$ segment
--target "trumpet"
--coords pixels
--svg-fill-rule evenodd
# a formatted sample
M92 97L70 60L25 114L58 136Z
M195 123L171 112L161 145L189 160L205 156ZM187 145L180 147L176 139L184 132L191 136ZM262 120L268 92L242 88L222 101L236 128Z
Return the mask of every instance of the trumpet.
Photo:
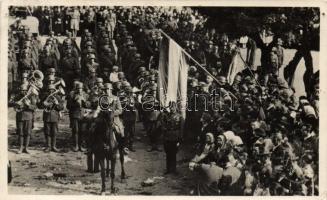
M60 88L56 90L47 96L47 97L44 102L53 102L55 97L53 96L56 94L66 95L65 94L65 92L61 86ZM54 105L53 103L52 106L48 107L45 108L45 112L49 112L53 109Z
M29 91L28 89L27 94L18 101L15 103L18 105L22 105L24 100L29 98L30 96L34 94L34 95L38 95L39 94L37 90L34 88L29 88ZM22 108L20 107L15 107L15 111L17 112L21 112L22 110Z

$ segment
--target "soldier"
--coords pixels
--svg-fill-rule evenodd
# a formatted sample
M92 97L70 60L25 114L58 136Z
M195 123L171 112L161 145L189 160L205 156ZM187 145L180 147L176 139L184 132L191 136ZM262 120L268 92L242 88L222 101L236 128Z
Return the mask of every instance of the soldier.
M47 69L50 68L55 68L58 72L58 67L56 58L53 57L50 52L50 48L49 46L45 46L43 54L40 56L39 65L39 69L44 73L46 73Z
M94 68L90 68L89 71L88 75L85 79L84 83L85 91L88 93L93 92L91 91L96 90L97 86L96 87L97 76L96 69Z
M87 103L88 96L83 90L83 83L79 83L77 84L76 85L76 89L73 95L69 98L67 103L67 107L69 110L71 118L72 133L74 141L74 146L73 151L84 151L84 148L82 148L82 135L84 130L82 130L82 115L85 108L87 108L88 102Z
M28 148L30 140L30 135L32 131L32 128L34 112L37 108L38 98L34 91L32 89L28 90L28 84L22 84L20 87L20 93L15 97L13 101L13 105L15 106L16 111L17 129L19 137L19 142L20 148L18 152L17 153L19 154L23 152L25 153L29 153Z
M112 71L109 76L109 79L111 83L114 83L119 81L118 77L118 73L119 67L115 65L114 67L113 65Z
M30 52L28 50L24 50L23 49L22 54L19 64L19 74L23 74L21 73L25 72L29 73L33 70L37 69L37 66L35 62L31 59Z
M166 155L166 170L165 174L173 173L177 174L176 167L176 156L181 140L182 140L183 122L182 116L177 111L177 106L175 102L169 102L169 110L165 112L161 113L161 115L159 119L160 123L160 127L163 134L164 142L164 148Z
M135 101L136 101L134 96L132 87L131 86L127 86L125 90L126 91L126 95L124 99L121 101L123 110L122 118L125 129L124 129L126 140L126 145L130 151L135 152L135 150L133 146L133 142L135 131L136 116Z
M69 49L66 53L65 57L62 58L61 63L61 67L62 67L61 71L63 75L63 78L65 82L67 85L67 89L69 92L72 88L74 79L79 79L80 77L81 71L81 67L77 58L74 57L73 58L71 49Z
M64 109L64 108L62 99L60 95L56 90L56 89L55 85L51 84L49 85L48 86L48 90L43 99L42 100L42 106L44 109L43 115L44 127L44 132L45 136L46 144L45 152L49 152L50 150L55 152L59 151L56 146L56 139L58 131L58 125L60 118L60 113L58 113Z

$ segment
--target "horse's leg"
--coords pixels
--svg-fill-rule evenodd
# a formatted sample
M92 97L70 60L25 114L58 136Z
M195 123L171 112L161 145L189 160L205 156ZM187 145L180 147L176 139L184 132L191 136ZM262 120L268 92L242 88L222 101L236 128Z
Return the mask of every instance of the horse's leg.
M114 183L115 175L115 171L116 159L116 155L117 151L112 151L111 154L111 169L110 173L111 181L111 192L114 193L115 193Z
M122 146L120 149L119 147L119 154L121 166L121 179L125 179L126 178L126 174L124 168L124 154Z
M104 158L99 160L101 173L101 180L102 182L101 193L104 193L105 191L105 178L106 180L105 173L105 163Z

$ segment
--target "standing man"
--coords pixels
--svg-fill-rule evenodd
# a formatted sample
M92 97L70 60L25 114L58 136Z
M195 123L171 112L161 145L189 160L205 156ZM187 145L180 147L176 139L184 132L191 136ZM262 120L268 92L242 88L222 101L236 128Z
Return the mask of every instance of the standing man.
M69 110L71 118L72 133L74 142L74 146L73 151L77 152L78 151L85 151L82 147L82 132L83 134L82 125L82 114L85 108L87 108L87 102L88 96L83 90L83 83L77 83L76 86L76 90L72 96L72 97L68 99L67 106Z
M50 152L50 150L54 152L58 152L59 151L56 147L56 138L58 131L58 123L60 119L60 114L58 113L64 109L62 97L56 93L56 89L55 85L51 84L49 85L48 86L48 91L45 95L42 102L42 105L44 109L43 115L44 127L44 132L45 136L46 144L45 152Z
M176 155L182 138L183 122L182 115L177 112L177 106L175 102L170 102L169 105L169 109L160 116L161 132L162 130L164 141L164 148L166 155L166 170L165 174L173 173L175 174L177 173L176 168Z
M25 153L29 153L28 148L30 140L30 135L32 131L33 120L34 112L37 108L38 97L34 92L33 94L32 90L28 91L28 84L22 84L20 87L20 92L14 99L13 104L15 107L16 111L17 129L19 137L19 143L20 147L17 153L20 154L23 152Z
M79 30L80 17L80 13L77 7L74 7L73 12L71 14L71 25L72 37L75 38L76 38L77 34L77 33Z

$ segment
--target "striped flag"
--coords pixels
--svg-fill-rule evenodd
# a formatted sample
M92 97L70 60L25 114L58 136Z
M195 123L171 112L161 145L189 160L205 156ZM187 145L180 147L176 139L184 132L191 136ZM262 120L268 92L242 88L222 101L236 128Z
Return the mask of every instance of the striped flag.
M187 85L188 69L189 67L186 60L186 56L182 48L173 40L163 36L161 43L159 59L159 70L158 85L159 89L160 103L162 107L167 107L170 101L175 102L179 105L182 110L182 114L185 118L186 103L187 99Z

